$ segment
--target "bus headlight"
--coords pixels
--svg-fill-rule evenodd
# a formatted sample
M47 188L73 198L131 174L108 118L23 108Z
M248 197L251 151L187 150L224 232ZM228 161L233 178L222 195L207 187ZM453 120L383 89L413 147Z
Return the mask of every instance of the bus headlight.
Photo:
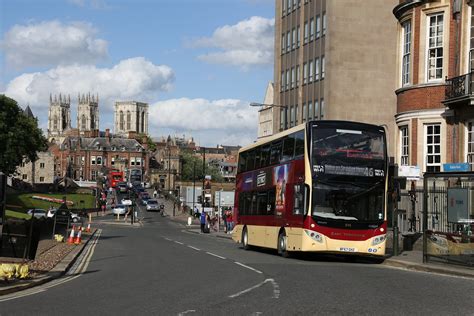
M305 233L312 239L317 242L322 243L324 242L324 237L323 235L318 233L314 231L309 230L305 230Z
M374 246L379 244L385 241L386 237L386 235L380 235L376 237L372 240L372 246Z

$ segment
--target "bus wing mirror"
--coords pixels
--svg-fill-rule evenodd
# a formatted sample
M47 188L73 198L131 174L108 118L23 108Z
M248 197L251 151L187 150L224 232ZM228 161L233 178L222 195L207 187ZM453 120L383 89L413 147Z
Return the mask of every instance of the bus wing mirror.
M310 192L310 187L309 185L305 183L304 186L304 211L303 213L305 217L307 215L310 208L309 202Z

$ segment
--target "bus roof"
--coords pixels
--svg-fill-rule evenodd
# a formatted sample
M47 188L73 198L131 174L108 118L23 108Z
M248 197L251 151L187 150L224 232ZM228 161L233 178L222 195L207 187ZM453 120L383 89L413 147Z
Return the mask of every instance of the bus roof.
M239 153L245 151L246 151L261 145L264 144L272 142L274 140L301 130L305 130L306 124L301 124L299 125L270 136L262 138L254 143L243 147L239 150Z
M304 124L301 124L273 135L263 138L259 140L252 144L242 147L238 153L250 150L263 144L269 143L275 140L298 131L303 130L310 125L312 126L316 124L328 125L339 124L357 125L362 127L371 128L379 128L384 129L384 127L378 125L361 122L352 121L334 120L321 120L317 121L310 121Z

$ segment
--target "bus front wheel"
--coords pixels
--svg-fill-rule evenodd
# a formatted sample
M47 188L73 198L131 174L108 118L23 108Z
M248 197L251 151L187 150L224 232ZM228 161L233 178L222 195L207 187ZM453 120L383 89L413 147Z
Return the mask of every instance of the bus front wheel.
M289 254L287 250L287 238L285 232L281 232L278 237L278 254L285 258L289 257Z
M241 237L243 247L245 250L249 250L250 248L248 241L248 234L246 226L243 230L242 235L242 239Z

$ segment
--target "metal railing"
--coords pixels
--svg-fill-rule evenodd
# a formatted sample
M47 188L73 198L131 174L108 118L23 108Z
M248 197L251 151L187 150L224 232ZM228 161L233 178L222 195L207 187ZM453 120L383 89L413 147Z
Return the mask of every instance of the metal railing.
M445 95L445 100L453 99L465 96L470 96L473 92L473 72L471 72L466 74L459 76L451 78L446 78Z

